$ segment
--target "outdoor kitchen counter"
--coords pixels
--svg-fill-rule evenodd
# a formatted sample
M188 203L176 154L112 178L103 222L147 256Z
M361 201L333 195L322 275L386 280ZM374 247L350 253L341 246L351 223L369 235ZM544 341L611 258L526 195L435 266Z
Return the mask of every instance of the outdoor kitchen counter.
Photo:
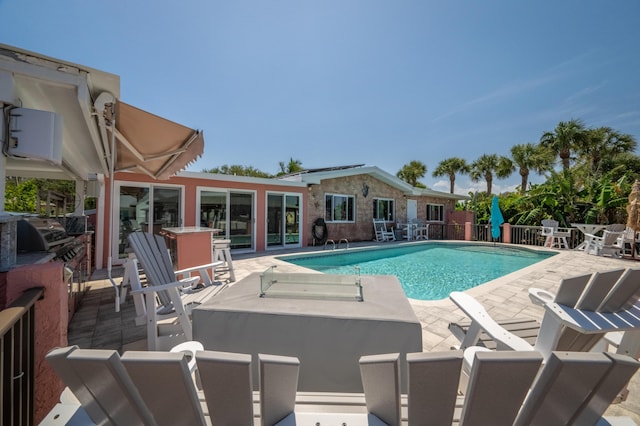
M259 385L257 358L259 353L299 357L300 362L299 391L362 392L358 360L363 355L400 352L402 361L401 374L404 386L406 352L422 352L422 332L421 325L396 278L391 276L361 276L365 301L323 300L315 298L302 298L260 297L260 275L255 273L231 286L193 310L193 330L194 340L200 341L207 350L247 353L253 356L254 389Z

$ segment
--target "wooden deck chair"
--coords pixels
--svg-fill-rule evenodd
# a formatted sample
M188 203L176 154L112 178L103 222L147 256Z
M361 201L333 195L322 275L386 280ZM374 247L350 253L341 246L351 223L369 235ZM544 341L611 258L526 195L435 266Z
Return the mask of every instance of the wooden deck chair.
M399 353L362 356L359 360L360 369L366 403L367 411L389 426L400 426L401 422L400 374L400 357Z
M383 241L391 241L389 240L396 241L395 234L392 228L389 232L387 229L386 222L383 220L378 220L374 219L373 222L374 229L376 241L382 242Z
M222 264L222 262L214 262L185 270L175 271L164 240L161 236L139 232L135 232L128 235L130 245L136 254L136 260L130 264L137 270L136 265L140 265L146 276L147 287L142 288L139 280L132 280L132 296L143 298L144 303L136 303L137 307L144 306L144 311L137 314L145 318L147 326L147 342L148 350L167 349L182 341L192 340L192 331L191 322L189 317L192 307L203 302L225 287L221 284L215 285L211 283L208 270ZM177 278L177 274L186 274L194 271L200 271L201 277L189 277L181 280ZM206 284L201 289L196 286L201 278ZM137 271L129 274L138 276Z
M527 341L503 328L493 319L475 299L465 293L455 292L450 295L450 299L471 319L472 323L461 344L461 350L477 344L481 331L485 333L497 342L498 349L528 350L536 349L547 358L553 350L587 351L594 347L606 333L615 331L640 330L640 270L628 269L623 271L613 271L563 279L554 301L545 304L545 313L542 320L538 337L533 347Z
M122 363L119 355L115 350L77 349L77 346L53 349L46 355L46 359L54 370L76 397L82 408L95 424L153 425L157 424L151 412L145 403Z
M206 351L199 351L196 355L196 361L211 422L215 425L252 425L254 420L252 381L251 355L224 352Z
M428 353L424 352L407 354L408 421L410 425L426 424L428 418L428 424L438 425L443 424L450 424L453 417L458 395L458 389L463 357L463 351L450 351Z
M184 353L180 352L128 351L121 358L122 363L138 390L142 398L159 425L202 425L206 424L196 389L189 370L188 362Z
M628 357L603 353L552 352L526 399L514 424L519 425L581 424L595 424L619 391L631 378L640 366L639 362Z

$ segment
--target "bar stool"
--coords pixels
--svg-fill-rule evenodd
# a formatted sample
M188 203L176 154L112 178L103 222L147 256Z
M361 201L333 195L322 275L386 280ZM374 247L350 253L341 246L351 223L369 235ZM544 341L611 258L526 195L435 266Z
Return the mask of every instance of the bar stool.
M231 256L230 252L230 248L231 240L227 239L213 239L213 261L224 261L223 265L215 268L215 272L229 272L229 281L233 282L236 280Z

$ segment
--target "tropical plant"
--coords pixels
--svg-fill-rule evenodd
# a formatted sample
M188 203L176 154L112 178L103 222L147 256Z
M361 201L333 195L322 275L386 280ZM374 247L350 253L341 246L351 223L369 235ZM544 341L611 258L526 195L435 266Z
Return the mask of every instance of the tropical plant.
M280 172L277 173L277 176L280 176L288 174L296 173L305 170L302 166L302 162L299 160L295 160L291 157L288 163L282 162L284 161L279 162Z
M548 131L544 132L540 140L541 145L547 147L560 158L563 170L569 170L572 153L587 139L585 127L581 120L577 119L571 119L570 121L564 122L560 122L553 131Z
M229 165L225 164L221 166L209 169L202 170L203 173L209 173L229 175L240 176L247 176L265 178L271 178L272 175L261 171L251 166L233 165Z
M37 203L39 194L41 200L46 199L46 191L52 191L61 194L69 200L73 200L75 196L75 182L66 180L43 179L12 177L5 178L5 203L4 207L5 211L26 212L35 213L39 211ZM73 208L73 204L68 203L67 208ZM63 214L68 212L62 212Z
M398 171L396 176L406 182L415 187L424 187L424 185L419 183L418 179L423 178L427 171L427 166L423 163L413 159L410 163L406 164Z
M499 178L506 178L513 172L514 168L513 163L506 157L495 154L484 154L470 165L470 176L473 182L478 182L481 177L485 179L487 186L487 194L492 195L492 185L494 174Z
M631 185L633 181L628 178L626 174L614 182L611 177L613 173L608 173L599 177L594 177L587 183L582 195L582 201L586 207L583 222L588 223L615 223L626 222L626 206L628 203L628 195L631 189Z
M579 207L579 201L582 195L576 183L574 174L569 171L563 171L559 172L551 171L550 176L544 184L532 185L526 196L521 196L516 204L519 212L514 218L516 225L539 225L542 219L555 219L564 227L570 226L571 222L580 222L581 213L584 209Z
M453 194L455 185L456 173L465 174L470 172L470 168L464 159L456 157L452 157L441 161L433 172L433 177L448 176L450 181L450 193Z
M511 154L513 161L519 168L519 173L521 177L520 193L524 194L527 190L529 175L532 170L540 174L550 170L553 163L553 154L546 148L540 145L529 143L514 145L511 149Z

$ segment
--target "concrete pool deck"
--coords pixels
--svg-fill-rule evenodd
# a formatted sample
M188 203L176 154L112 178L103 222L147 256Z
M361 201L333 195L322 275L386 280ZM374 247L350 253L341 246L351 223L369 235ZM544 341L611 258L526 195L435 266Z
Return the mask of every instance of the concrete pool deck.
M541 320L544 308L532 304L528 297L528 288L535 287L555 292L562 278L592 272L631 267L640 268L640 262L589 255L578 251L560 250L557 255L503 277L466 291L481 303L494 319L501 320L524 316ZM104 270L95 271L79 311L75 314L69 326L69 344L76 344L83 348L108 348L122 351L124 346L135 345L146 336L144 326L135 326L135 309L130 297L117 314L114 309L114 292ZM460 342L448 331L448 323L462 320L467 317L450 301L446 299L437 301L425 301L409 300L422 325L423 350L428 352L449 350ZM237 281L254 272L260 272L276 264L281 272L300 271L302 268L275 258L284 254L323 251L318 246L300 249L254 254L234 255L234 267ZM612 405L607 413L611 415L627 415L640 425L640 372L632 380L629 399L621 404ZM368 243L364 244L351 244L351 247L378 246L390 246L398 243ZM122 268L114 268L113 276L121 276Z

